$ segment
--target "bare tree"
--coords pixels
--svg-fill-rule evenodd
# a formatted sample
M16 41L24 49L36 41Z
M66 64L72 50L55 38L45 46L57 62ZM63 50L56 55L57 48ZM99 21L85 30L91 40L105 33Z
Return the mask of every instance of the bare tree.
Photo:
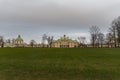
M111 34L113 38L114 43L114 47L118 46L117 45L117 32L115 24L114 26L114 22L113 20L112 25L109 29Z
M15 39L13 37L12 42L13 46L15 43Z
M47 35L45 34L44 33L42 37L42 41L43 47L45 47L45 43L47 39Z
M0 45L3 49L4 45L4 41L3 36L0 36Z
M6 41L9 43L11 43L11 40L9 39Z
M103 43L105 39L104 37L105 37L103 33L99 33L98 36L99 46L100 44L101 48L103 47Z
M10 38L9 40L8 38L5 42L10 44L11 42Z
M30 46L33 47L35 46L36 42L35 40L31 40L30 42Z
M49 36L47 39L49 47L52 47L53 38L55 38L53 36Z
M111 33L107 33L106 36L106 42L108 45L108 47L112 47L112 46L114 42L113 38L113 34Z
M78 38L79 42L79 46L85 47L85 45L86 37L81 37L83 36L79 37Z
M112 34L113 32L114 38L114 42L116 43L114 43L116 48L117 44L117 42L119 47L120 41L120 15L119 17L114 20L113 19L111 30Z
M100 28L96 26L92 26L91 28L90 26L90 31L91 39L91 43L93 47L97 47L96 46L98 35L100 32Z

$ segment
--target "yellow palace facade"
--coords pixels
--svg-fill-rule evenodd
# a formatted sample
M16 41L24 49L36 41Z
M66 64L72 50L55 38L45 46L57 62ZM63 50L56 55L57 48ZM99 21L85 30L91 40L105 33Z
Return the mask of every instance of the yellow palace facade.
M52 47L59 48L72 48L80 46L79 45L78 41L77 40L73 40L68 37L67 38L65 34L64 36L57 40L53 41L52 46Z

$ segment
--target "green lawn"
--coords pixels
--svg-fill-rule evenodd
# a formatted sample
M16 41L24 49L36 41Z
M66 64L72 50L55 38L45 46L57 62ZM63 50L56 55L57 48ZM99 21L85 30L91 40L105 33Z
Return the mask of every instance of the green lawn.
M58 49L50 48L52 49L42 48L1 48L0 51L0 80L120 80L120 49L109 49L105 48L101 49L95 48L97 49L89 48L84 48L78 49L80 48L72 49Z

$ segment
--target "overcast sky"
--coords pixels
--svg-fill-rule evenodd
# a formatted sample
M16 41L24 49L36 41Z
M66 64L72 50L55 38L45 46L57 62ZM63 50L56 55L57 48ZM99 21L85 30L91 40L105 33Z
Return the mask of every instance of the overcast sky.
M0 35L6 36L4 37L7 38L16 38L19 33L22 36L26 42L28 42L32 39L34 39L38 42L40 42L42 34L46 33L46 34L55 36L55 38L58 38L64 34L65 34L71 37L72 38L77 38L77 36L87 36L85 37L89 38L89 27L93 26L91 25L96 25L100 27L102 32L107 32L107 30L111 23L111 21L120 16L120 0L0 0Z

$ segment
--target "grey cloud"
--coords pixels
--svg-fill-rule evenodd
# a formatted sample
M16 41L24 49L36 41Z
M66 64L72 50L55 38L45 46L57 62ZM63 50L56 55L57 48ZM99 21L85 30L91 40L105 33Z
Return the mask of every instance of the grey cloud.
M106 1L97 1L102 3L100 3L98 3L95 0L85 1L81 1L75 0L77 1L69 0L61 0L63 1L57 0L59 1L53 0L44 0L46 1L40 0L21 0L4 0L3 3L0 15L1 19L1 21L20 22L24 22L35 23L35 24L37 23L45 25L77 25L81 26L82 25L89 24L93 25L99 23L104 22L104 18L111 12L113 13L110 9L108 13L106 9L105 10L103 9L110 6L113 4L108 5L102 4ZM97 3L92 3L94 1ZM89 2L91 1L92 1L90 4ZM94 5L96 4L100 4L98 5ZM82 3L80 2L84 2L85 3ZM112 9L111 7L112 11L114 8ZM117 8L119 7L118 5ZM106 7L103 7L104 6Z
M44 30L44 32L55 31L56 33L62 31L63 33L67 31L70 32L76 32L80 31L84 33L88 32L88 28L93 25L97 25L101 27L104 31L105 30L107 29L103 27L108 27L113 19L120 15L120 0L0 0L0 27L2 31L7 30L9 33L16 30L18 33L23 33L23 35L26 31L29 34L35 34L37 31L38 35L40 31L42 34ZM33 30L33 32L29 32L32 30Z

